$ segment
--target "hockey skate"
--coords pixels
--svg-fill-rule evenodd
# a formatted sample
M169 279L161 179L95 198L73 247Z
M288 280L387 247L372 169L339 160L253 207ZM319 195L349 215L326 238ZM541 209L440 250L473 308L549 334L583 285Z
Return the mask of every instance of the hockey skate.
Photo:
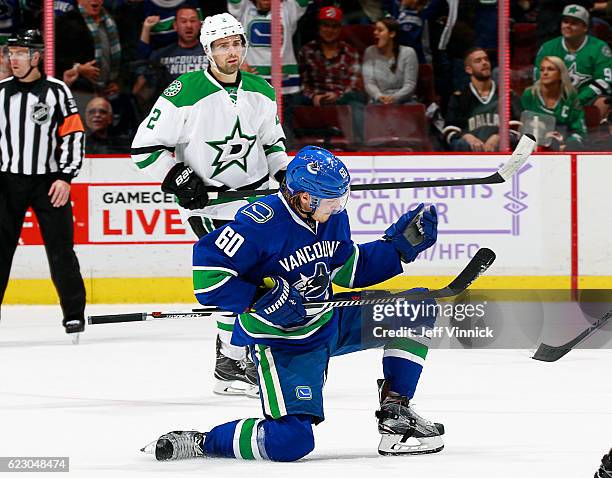
M251 398L259 398L259 389L257 379L257 372L254 364L248 355L244 360L235 360L225 356L221 351L221 341L217 336L216 353L216 362L214 375L218 382L212 392L222 395L245 395Z
M181 459L200 457L204 456L203 445L206 433L195 431L177 431L169 432L163 435L156 440L150 443L141 449L142 453L153 454L158 461L176 460Z
M379 446L379 455L411 455L433 453L441 451L444 447L442 436L444 432L444 426L439 423L434 423L419 416L414 410L407 397L389 391L385 380L378 380L379 389L380 409L375 413L378 420L378 431L382 434Z
M63 323L65 330L67 334L79 333L84 331L85 325L84 317L83 318L75 319L65 320Z
M610 449L609 453L603 456L600 467L596 473L595 472L594 478L612 478L612 449Z

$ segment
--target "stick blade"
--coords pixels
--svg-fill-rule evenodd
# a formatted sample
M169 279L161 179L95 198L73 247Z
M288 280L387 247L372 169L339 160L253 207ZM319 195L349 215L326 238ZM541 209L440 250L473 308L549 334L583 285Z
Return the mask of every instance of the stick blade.
M485 248L480 248L472 259L460 274L449 284L448 288L452 290L461 291L466 289L481 275L489 268L494 261L496 257L495 253L491 249Z
M539 361L550 362L554 362L558 360L567 354L571 349L571 347L566 347L562 346L558 347L551 346L544 343L541 343L536 351L531 358Z
M505 181L512 177L523 165L534 151L537 145L537 143L534 136L530 134L525 134L520 139L508 162L499 169L498 173L503 179Z

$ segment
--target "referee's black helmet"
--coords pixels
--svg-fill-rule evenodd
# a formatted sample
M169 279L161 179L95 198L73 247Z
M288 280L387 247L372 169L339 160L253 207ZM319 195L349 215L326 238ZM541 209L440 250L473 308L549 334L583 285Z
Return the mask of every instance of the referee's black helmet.
M11 46L18 47L26 47L37 50L42 50L44 46L44 42L39 30L33 29L26 30L21 30L17 32L12 34L7 41L7 44L10 48Z

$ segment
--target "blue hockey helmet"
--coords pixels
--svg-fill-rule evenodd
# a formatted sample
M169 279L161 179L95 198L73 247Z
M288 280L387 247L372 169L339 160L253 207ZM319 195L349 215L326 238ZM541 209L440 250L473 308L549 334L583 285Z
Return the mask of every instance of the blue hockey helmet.
M315 146L306 146L297 152L292 161L288 164L285 181L289 193L293 195L302 192L310 193L311 201L310 206L313 212L322 204L328 206L333 213L338 213L344 210L350 191L350 176L346 167L342 161L326 149Z

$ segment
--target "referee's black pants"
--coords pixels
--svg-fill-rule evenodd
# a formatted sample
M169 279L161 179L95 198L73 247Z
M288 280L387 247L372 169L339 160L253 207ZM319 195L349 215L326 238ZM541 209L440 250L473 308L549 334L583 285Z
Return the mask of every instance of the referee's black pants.
M35 213L39 223L50 267L51 277L58 293L64 318L63 323L72 319L83 320L86 295L77 257L74 251L74 237L72 208L70 200L63 206L57 208L52 206L48 192L55 178L50 175L27 175L7 173L0 173L0 303L2 303L7 286L13 257L18 243L26 211L31 206Z

